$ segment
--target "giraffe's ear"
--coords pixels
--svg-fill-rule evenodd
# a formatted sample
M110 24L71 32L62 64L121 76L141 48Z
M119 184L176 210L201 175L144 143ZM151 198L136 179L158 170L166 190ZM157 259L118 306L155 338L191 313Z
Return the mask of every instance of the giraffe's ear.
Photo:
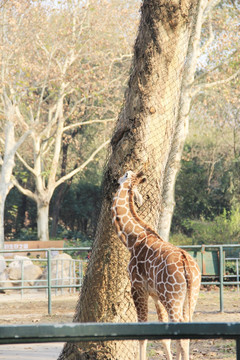
M146 177L144 177L140 180L139 184L141 184L145 182L146 182Z
M137 206L141 206L143 202L143 200L142 196L137 189L138 188L134 188L134 201L136 202Z

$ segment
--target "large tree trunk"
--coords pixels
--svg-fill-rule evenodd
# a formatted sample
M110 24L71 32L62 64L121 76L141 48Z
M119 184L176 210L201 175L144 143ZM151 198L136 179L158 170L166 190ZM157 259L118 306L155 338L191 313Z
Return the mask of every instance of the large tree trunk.
M128 88L125 95L125 103L118 120L112 140L112 152L105 172L103 186L103 201L91 259L76 310L74 321L87 322L113 322L136 321L136 315L130 293L130 284L127 272L128 252L114 234L111 222L111 207L113 195L116 190L118 178L128 169L136 171L143 170L147 177L147 182L141 190L145 201L139 211L140 215L153 226L157 225L161 207L163 176L172 144L173 133L176 125L183 70L197 2L193 0L180 1L144 0L142 7L142 13L139 30L134 50L133 66ZM109 342L102 344L66 344L59 359L79 360L86 359L114 359L118 360L137 359L138 348L135 342Z

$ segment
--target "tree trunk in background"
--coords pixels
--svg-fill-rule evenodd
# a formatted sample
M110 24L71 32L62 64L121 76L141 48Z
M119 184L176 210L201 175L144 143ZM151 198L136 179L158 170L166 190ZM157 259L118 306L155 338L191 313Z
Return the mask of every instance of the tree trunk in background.
M67 183L63 183L58 187L57 192L52 208L52 223L50 233L50 237L53 238L57 236L58 222L59 218L60 206L64 198L64 196L68 189L69 189L72 182L71 178ZM62 177L67 174L66 173L67 166L68 156L69 143L64 143L63 141L62 148L62 154L61 173L61 177ZM80 129L75 129L71 135L72 139L80 132ZM75 169L77 166L76 164Z
M0 176L0 249L4 249L4 214L5 204L6 198L13 185L11 181L12 174L15 163L14 161L16 148L15 136L14 121L7 121L6 120L5 129L5 136L4 155L3 160L0 155L0 163L1 167ZM11 120L13 116L11 110L9 110L9 118L11 115Z
M129 254L115 234L111 221L111 208L113 195L117 188L117 180L127 170L131 169L135 171L143 170L147 178L147 182L142 185L141 191L144 199L144 203L138 212L142 218L156 228L161 210L163 177L171 148L176 125L182 79L188 46L197 7L197 1L191 0L182 1L144 0L142 7L142 13L138 34L135 45L133 63L128 88L126 92L124 106L120 114L112 140L112 152L104 175L103 188L103 200L92 254L74 318L74 322L115 322L136 321L136 315L130 292L130 284L127 272ZM79 360L88 359L114 359L118 360L137 359L138 346L136 342L126 342L87 343L66 344L59 359Z
M52 221L50 233L50 237L53 238L57 236L58 223L59 217L60 207L63 200L66 192L69 187L69 185L62 183L57 190L57 194L54 200L54 202L51 213Z
M37 203L37 223L38 235L38 239L41 241L48 241L49 239L49 229L48 225L49 221L49 202L47 201L42 201L38 200Z
M168 162L163 176L162 207L157 228L160 235L165 241L169 240L171 224L173 214L175 205L175 185L176 179L180 166L184 144L188 134L189 124L189 116L192 98L192 88L194 84L194 77L197 65L198 58L201 53L201 36L202 26L208 15L206 8L207 9L213 1L205 0L199 0L194 23L192 29L187 51L186 60L183 73L181 89L181 94L178 100L179 104L177 111L176 124L173 136L173 139L170 153L168 158ZM217 5L217 1L215 1L215 6Z

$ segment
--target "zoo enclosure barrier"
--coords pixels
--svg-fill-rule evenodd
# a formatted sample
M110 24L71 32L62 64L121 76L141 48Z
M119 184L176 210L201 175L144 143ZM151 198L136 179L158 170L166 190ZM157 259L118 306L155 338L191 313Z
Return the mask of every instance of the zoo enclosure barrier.
M55 342L109 341L116 340L140 340L147 339L151 340L166 339L214 339L218 338L227 339L234 339L236 342L236 360L240 360L240 323L136 323L120 323L116 324L112 323L73 323L69 324L51 324L45 325L41 324L35 325L8 325L0 326L0 344L40 343Z
M193 245L179 246L189 252L195 259L198 263L200 267L202 275L202 285L215 285L219 286L220 312L224 312L224 302L223 289L225 285L232 285L237 286L239 291L240 279L239 272L240 260L240 245L236 244L234 245ZM63 279L52 279L51 274L51 265L54 258L53 256L56 251L70 252L75 251L79 253L87 252L92 248L88 247L74 247L70 248L55 248L31 249L31 252L46 252L46 259L45 259L47 270L47 279L45 280L45 285L37 285L31 286L31 289L46 289L48 300L48 313L50 316L52 309L51 297L53 289L57 295L58 289L71 288L74 290L81 287L84 275L83 266L86 261L82 260L74 260L75 265L72 266L75 267L74 275L73 273L68 275L73 284L63 285ZM234 261L236 265L236 274L234 275L225 274L226 262ZM21 285L13 288L17 290L21 290L22 295L24 289L29 289L29 286L24 286L24 273L22 273ZM0 253L17 253L26 252L26 250L0 250ZM225 253L227 249L231 252L237 253L237 257L225 257ZM12 287L1 287L0 290L12 290ZM230 277L235 277L237 281L229 281ZM237 252L239 248L239 254Z
M224 312L224 299L223 292L224 286L231 286L229 285L237 286L239 291L240 280L239 276L240 254L240 244L234 244L230 245L205 245L179 246L188 251L193 257L197 262L200 268L202 276L201 285L215 285L219 286L220 312ZM226 268L226 263L230 261L235 261L236 267L236 274L227 274L225 270ZM236 254L234 257L225 257L225 252ZM228 279L232 277L236 278L236 281L231 281Z
M47 276L46 279L38 280L35 281L34 285L27 286L23 283L33 279L24 279L24 259L20 259L21 265L21 279L18 281L21 285L12 287L7 286L5 287L1 286L0 290L4 291L7 290L21 290L21 296L23 296L24 290L28 289L46 290L47 294L48 304L48 314L50 315L52 311L52 293L54 289L56 296L61 288L61 294L64 288L74 292L76 291L76 288L80 288L82 285L84 274L84 268L87 264L87 260L66 259L62 259L56 260L53 255L60 251L69 252L75 251L79 254L88 252L91 248L89 247L73 247L71 248L51 248L31 249L31 253L37 252L37 253L41 252L46 254L46 258L29 258L29 260L40 263L44 263L45 268L47 272ZM26 253L26 250L0 250L0 254L19 253ZM70 264L67 276L64 277L62 276L63 272L64 262L69 262ZM56 276L52 278L52 270L51 272L53 262L55 262L56 270ZM1 283L17 282L14 280L1 280ZM8 262L9 258L4 260Z

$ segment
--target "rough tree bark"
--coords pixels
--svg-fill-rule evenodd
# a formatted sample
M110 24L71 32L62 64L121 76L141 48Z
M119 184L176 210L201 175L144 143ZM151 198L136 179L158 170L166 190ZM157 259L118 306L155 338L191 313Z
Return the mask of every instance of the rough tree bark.
M113 195L116 190L118 178L128 169L145 171L147 182L142 189L144 201L143 205L139 210L140 215L153 226L157 226L159 215L161 211L163 176L170 152L177 118L182 80L188 45L196 15L198 0L177 1L161 0L145 0L142 5L142 11L139 29L134 49L134 55L132 68L123 108L121 112L111 141L112 151L105 171L103 185L103 200L92 255L84 282L74 318L74 322L115 322L136 321L136 315L130 293L130 284L127 273L128 252L116 237L111 222L111 207ZM66 344L59 359L77 360L90 359L111 359L124 360L137 358L138 347L136 342L107 342L99 344L80 343L76 344Z

